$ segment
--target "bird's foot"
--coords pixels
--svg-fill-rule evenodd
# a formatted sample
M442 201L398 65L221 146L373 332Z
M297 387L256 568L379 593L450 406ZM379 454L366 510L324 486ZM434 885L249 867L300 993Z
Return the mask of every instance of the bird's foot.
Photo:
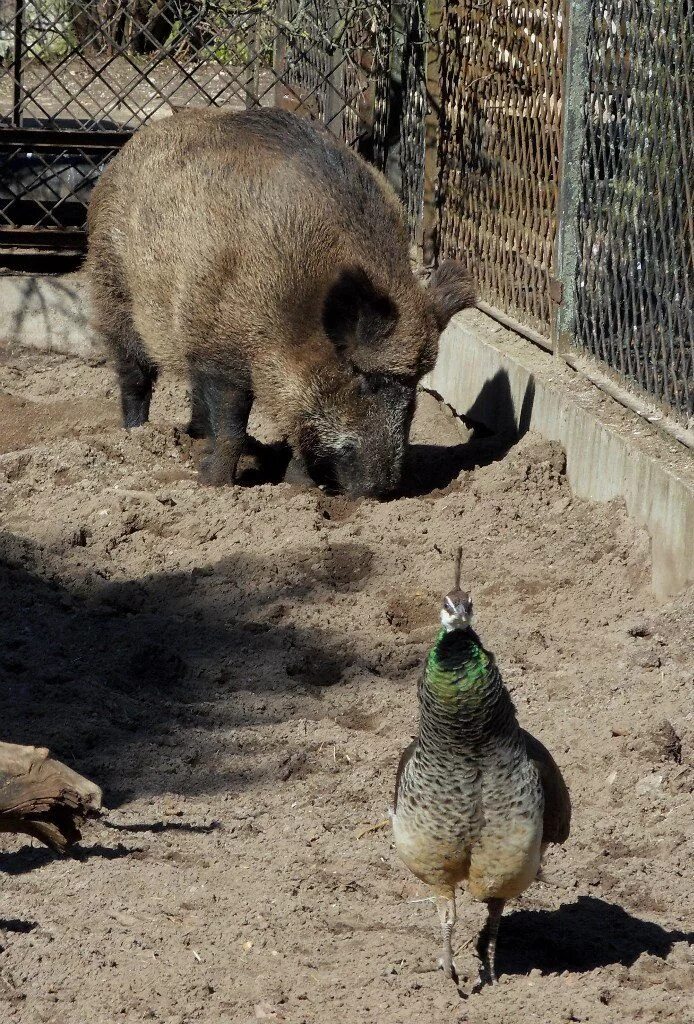
M459 981L459 976L455 962L451 960L449 965L447 965L443 957L439 957L437 963L438 969L443 971L445 977L454 981L457 985Z
M480 968L477 980L470 993L475 994L482 990L485 986L489 985L494 986L498 984L498 980L495 972L488 969L486 965Z

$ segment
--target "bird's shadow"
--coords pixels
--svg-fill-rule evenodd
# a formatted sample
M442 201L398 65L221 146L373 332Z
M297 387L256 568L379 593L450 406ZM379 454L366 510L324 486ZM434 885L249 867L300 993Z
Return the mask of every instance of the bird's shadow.
M497 974L526 974L537 968L544 974L567 972L582 973L615 964L631 966L644 952L664 959L678 941L694 942L694 933L666 929L654 923L635 917L619 906L591 896L582 896L575 903L563 904L555 911L518 910L504 918L498 941L496 962ZM480 938L480 947L485 939L484 930Z

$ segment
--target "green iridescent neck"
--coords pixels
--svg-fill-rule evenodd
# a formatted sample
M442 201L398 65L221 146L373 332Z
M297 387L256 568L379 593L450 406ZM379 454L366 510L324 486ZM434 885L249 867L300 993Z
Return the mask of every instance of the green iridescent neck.
M462 703L469 704L483 699L490 680L490 669L494 660L484 649L471 629L449 631L441 626L427 659L423 686L441 703L456 706Z

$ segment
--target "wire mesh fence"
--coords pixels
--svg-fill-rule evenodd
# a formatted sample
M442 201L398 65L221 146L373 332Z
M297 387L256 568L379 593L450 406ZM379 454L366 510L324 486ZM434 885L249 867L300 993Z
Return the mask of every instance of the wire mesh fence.
M585 98L585 134L578 216L579 255L576 284L576 343L687 420L694 416L694 170L694 6L682 0L610 0L594 5L587 33L588 87Z
M441 254L472 253L480 269L481 296L534 328L549 333L551 317L550 281L552 277L559 157L562 68L562 31L561 0L527 4L527 0L463 0L446 5L440 32L440 65L438 249Z
M383 157L383 138L386 115L387 91L385 87L389 64L388 27L388 7L377 4L373 14L368 17L364 8L355 8L350 18L335 4L325 0L286 0L282 8L284 29L279 36L275 70L277 74L276 99L278 105L309 115L321 121L347 142L382 164Z
M424 193L425 138L425 120L427 113L426 62L427 44L427 0L407 0L399 6L400 19L394 17L394 21L402 30L402 47L400 53L399 75L402 94L400 117L400 155L399 178L400 191L406 212L412 240L421 243Z
M0 244L71 245L82 241L89 192L104 166L135 128L171 112L171 107L222 106L235 110L255 105L286 107L322 121L331 130L375 160L383 160L388 70L387 17L368 18L362 6L358 17L346 18L341 0L235 0L215 3L181 0L0 0Z
M556 341L560 302L574 312L567 332L574 347L588 353L685 422L694 417L694 261L692 196L694 180L694 5L688 0L530 0L431 0L423 31L417 0L408 0L414 42L424 39L425 58L412 49L405 72L406 92L402 122L404 160L402 194L416 238L432 240L428 258L462 255L475 261L482 298L551 344ZM567 66L567 16L575 29L581 73L577 91L565 97ZM578 259L559 266L557 243L570 236L578 240ZM435 160L423 119L436 122ZM561 146L566 125L576 134L578 145ZM567 200L559 211L559 193L568 183Z

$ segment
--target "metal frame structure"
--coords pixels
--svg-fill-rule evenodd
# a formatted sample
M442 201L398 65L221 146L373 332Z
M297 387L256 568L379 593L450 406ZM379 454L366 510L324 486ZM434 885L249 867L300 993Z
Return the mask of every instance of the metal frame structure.
M0 257L7 266L27 249L78 253L84 247L87 196L102 169L137 127L177 106L225 105L237 109L256 105L284 107L317 119L380 165L384 163L388 102L389 26L386 0L382 0L382 24L374 25L362 13L347 24L336 0L155 0L0 0Z

